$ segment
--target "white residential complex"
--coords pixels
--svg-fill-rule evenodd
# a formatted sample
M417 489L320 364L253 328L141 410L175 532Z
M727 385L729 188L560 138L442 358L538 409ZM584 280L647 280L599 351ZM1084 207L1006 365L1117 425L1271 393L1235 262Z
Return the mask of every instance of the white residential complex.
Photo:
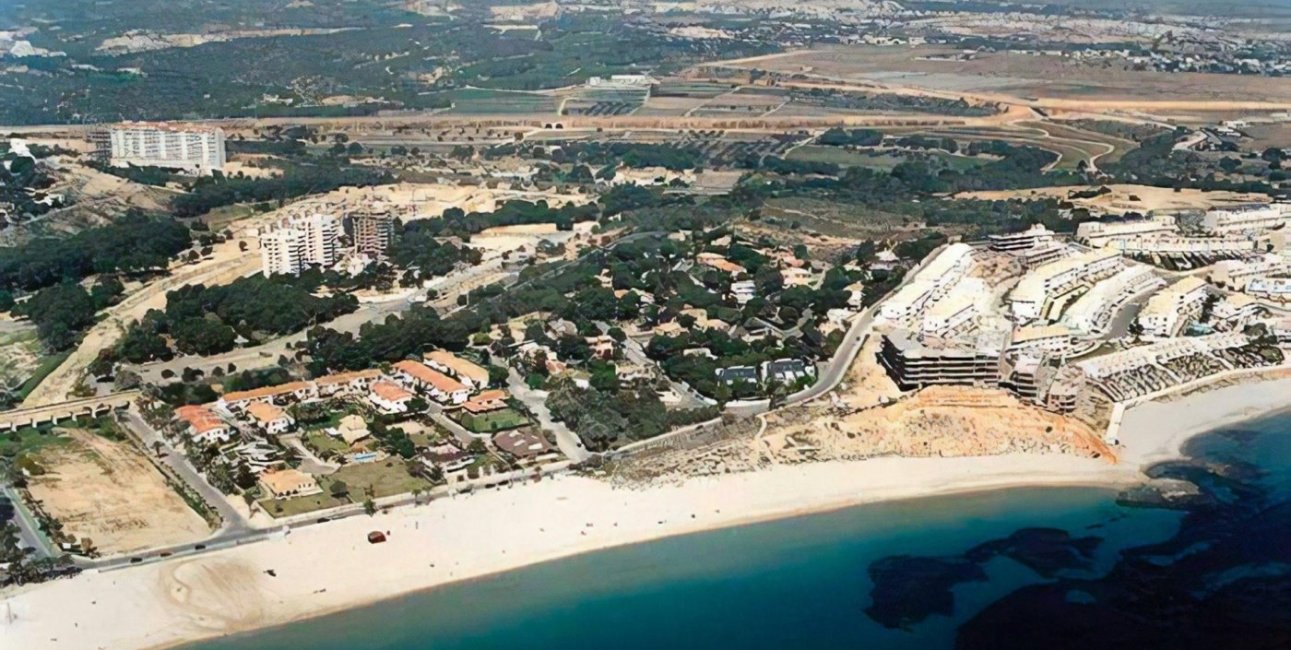
M1284 255L1274 254L1267 254L1256 258L1240 260L1229 260L1218 262L1211 267L1210 279L1216 283L1235 290L1243 290L1250 281L1256 278L1283 274L1291 272L1291 259Z
M99 154L106 157L111 165L119 167L134 166L167 168L208 175L215 171L222 171L226 159L224 134L221 129L210 127L183 126L155 123L127 123L110 129L106 134L96 134L94 138Z
M1187 319L1200 313L1208 293L1208 284L1200 278L1190 276L1176 282L1150 298L1138 318L1145 336L1160 338L1167 338L1175 335Z
M996 251L1013 252L1046 247L1054 243L1054 233L1041 224L1035 224L1026 231L989 236L989 249Z
M879 311L880 317L890 321L908 321L919 315L933 302L946 295L952 287L962 279L972 267L972 247L966 244L956 243L948 246L929 261L919 270L914 278L883 303Z
M1097 283L1086 293L1076 300L1065 312L1061 320L1063 324L1075 330L1089 334L1101 334L1111 322L1117 308L1136 295L1148 290L1165 286L1165 282L1147 265L1132 265Z
M1082 283L1099 279L1118 270L1121 265L1120 255L1116 250L1100 249L1073 255L1044 265L1027 274L1014 289L1010 295L1011 311L1016 321L1025 322L1042 318L1053 299Z
M1257 239L1241 235L1235 235L1204 237L1188 237L1176 235L1161 235L1148 237L1114 238L1106 241L1103 247L1115 249L1126 255L1161 255L1165 256L1194 254L1201 255L1224 256L1246 254L1255 250L1258 243Z
M1287 206L1282 204L1253 204L1224 209L1209 210L1202 219L1201 225L1204 230L1215 234L1258 231L1266 230L1286 225L1288 220Z
M960 280L947 295L927 309L922 321L921 334L925 336L944 337L965 331L976 318L986 313L989 307L988 300L991 294L984 281L978 278L967 277Z
M1291 278L1280 278L1258 277L1248 282L1245 289L1246 293L1253 296L1283 302L1291 301Z
M1120 374L1134 373L1148 366L1195 354L1205 354L1243 346L1249 344L1249 338L1242 333L1232 332L1196 337L1177 338L1096 357L1075 365L1088 377L1095 379L1103 379Z
M1144 219L1121 221L1089 221L1078 224L1076 233L1077 239L1095 247L1103 247L1115 242L1135 238L1173 234L1179 232L1175 218L1171 216L1157 216L1149 219Z
M272 229L260 235L262 267L262 272L267 277L280 274L297 275L309 265L315 265L327 268L335 264L338 258L338 240L340 229L339 220L334 216L319 214L305 216L290 217L280 222Z

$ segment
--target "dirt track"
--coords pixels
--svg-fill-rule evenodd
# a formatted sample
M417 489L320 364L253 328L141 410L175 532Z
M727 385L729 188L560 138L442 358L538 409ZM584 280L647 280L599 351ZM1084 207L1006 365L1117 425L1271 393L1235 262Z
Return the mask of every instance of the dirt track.
M75 351L34 389L21 404L22 408L40 406L67 401L89 366L101 351L113 347L132 321L140 319L149 309L164 309L166 292L188 284L224 284L255 271L259 265L259 257L253 245L246 253L239 252L237 239L216 246L211 258L189 267L180 267L177 273L152 283L127 296L124 300L106 311L106 316L88 331Z

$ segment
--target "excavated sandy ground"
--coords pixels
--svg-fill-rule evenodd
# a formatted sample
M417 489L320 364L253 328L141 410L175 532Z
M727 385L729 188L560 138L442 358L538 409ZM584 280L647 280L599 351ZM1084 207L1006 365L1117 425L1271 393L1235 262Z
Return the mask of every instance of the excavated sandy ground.
M160 472L144 457L127 443L115 443L82 430L66 430L71 440L68 445L54 446L41 453L39 461L49 473L30 479L29 486L32 496L39 501L47 512L63 524L64 531L80 539L89 538L103 554L117 553L181 543L202 539L210 533L207 523L198 515L168 486Z
M1205 209L1229 205L1270 201L1266 195L1220 191L1205 192L1194 189L1179 190L1127 184L1106 186L1112 192L1088 199L1071 199L1074 204L1107 212L1117 212L1163 210ZM1070 192L1089 188L1067 186L1014 190L971 192L958 194L955 198L967 198L991 201L995 200L1056 198L1065 200Z
M776 418L763 440L769 451L788 460L832 459L896 455L906 457L941 457L980 456L1016 453L1056 453L1087 457L1112 457L1111 449L1102 443L1098 434L1083 422L1029 406L1001 390L954 386L932 386L889 405L852 412L805 410L801 413L790 412Z

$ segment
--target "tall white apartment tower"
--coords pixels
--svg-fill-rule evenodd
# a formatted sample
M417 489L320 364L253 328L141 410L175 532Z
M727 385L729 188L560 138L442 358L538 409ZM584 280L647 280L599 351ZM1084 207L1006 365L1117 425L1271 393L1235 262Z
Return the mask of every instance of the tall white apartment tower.
M267 277L277 274L297 275L308 265L317 265L325 268L334 265L338 258L340 225L337 217L321 214L314 214L306 216L292 217L279 222L277 227L264 233L260 237L263 274Z
M208 175L215 171L222 171L226 158L224 133L220 128L175 125L154 123L127 123L109 129L106 140L99 138L100 154L106 153L111 165L121 167L132 165L180 169L194 173Z
M304 234L304 244L305 248L304 259L306 263L329 267L335 264L338 258L338 240L341 229L340 220L333 216L315 213L309 216L292 220L291 227Z
M300 232L292 229L279 229L262 234L260 238L262 266L262 272L265 277L282 274L298 275L302 269L305 249L304 238Z

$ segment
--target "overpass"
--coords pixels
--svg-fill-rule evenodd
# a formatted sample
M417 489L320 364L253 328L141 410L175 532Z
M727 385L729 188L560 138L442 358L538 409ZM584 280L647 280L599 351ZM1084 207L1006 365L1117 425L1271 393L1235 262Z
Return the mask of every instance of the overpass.
M137 389L110 394L105 396L77 399L49 405L23 408L0 412L0 431L12 431L20 428L82 417L93 417L106 414L113 410L129 406L141 393Z

